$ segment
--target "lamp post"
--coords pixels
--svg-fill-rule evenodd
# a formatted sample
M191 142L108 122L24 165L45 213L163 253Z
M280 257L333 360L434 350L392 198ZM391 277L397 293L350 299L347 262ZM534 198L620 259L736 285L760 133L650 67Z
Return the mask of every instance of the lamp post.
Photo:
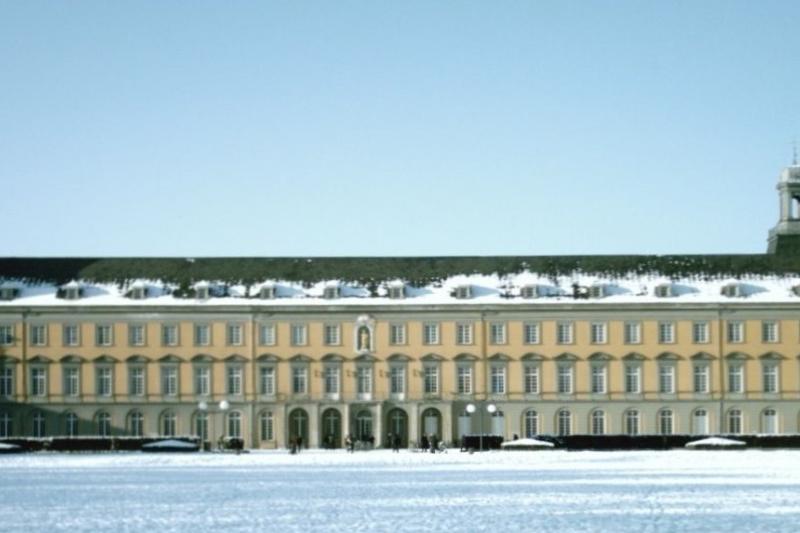
M230 403L226 400L221 400L217 406L218 407L218 411L221 415L223 420L220 425L222 429L222 435L224 435L224 414L230 407ZM198 408L201 412L205 413L210 412L210 406L208 402L202 399L198 404ZM212 423L212 431L209 432L210 436L214 434L214 428ZM203 443L204 448L204 435L199 435ZM209 418L213 420L213 415ZM208 428L205 429L208 431Z
M483 451L484 421L484 412L488 412L490 415L495 413L497 410L497 406L492 403L486 403L486 401L479 402L481 406L485 406L485 409L480 409L480 424L479 447L480 451ZM469 403L466 407L466 411L471 415L479 408L473 403Z

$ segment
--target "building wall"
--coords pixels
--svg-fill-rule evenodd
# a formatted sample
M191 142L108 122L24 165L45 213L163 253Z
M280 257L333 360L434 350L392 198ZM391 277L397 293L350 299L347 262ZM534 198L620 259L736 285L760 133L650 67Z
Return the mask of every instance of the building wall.
M447 441L457 440L463 428L475 433L501 430L505 437L525 434L525 412L532 409L538 413L538 434L558 433L557 416L562 408L570 411L572 433L591 433L592 413L600 408L605 414L605 433L626 433L625 412L639 412L639 433L659 433L658 412L666 408L673 411L674 433L692 433L695 410L705 408L710 433L726 432L729 409L742 410L742 432L766 432L765 409L776 410L778 433L797 433L800 413L800 365L797 358L800 333L797 309L787 304L689 305L662 304L648 305L431 306L272 308L225 309L221 307L151 308L6 308L0 316L1 326L13 326L13 340L0 348L0 367L13 370L13 389L0 400L0 416L11 416L13 435L32 435L35 410L45 414L47 435L63 434L65 412L74 412L81 420L80 435L97 433L97 412L108 412L115 435L130 433L128 414L135 409L143 414L145 436L162 434L164 413L175 413L177 434L194 434L199 401L208 403L209 441L227 433L227 418L231 412L241 413L241 434L249 447L284 447L295 432L289 414L303 408L308 425L307 443L320 446L327 436L322 415L331 408L339 412L341 423L335 444L340 446L343 435L358 432L358 413L369 412L376 444L383 445L397 408L408 417L404 438L415 442L426 431L424 412L431 407L439 411L438 434ZM659 392L659 365L666 361L676 366L675 392ZM195 368L204 364L211 368L211 391L207 396L195 394ZM80 393L72 397L64 395L64 369L71 366L80 369ZM146 368L146 392L141 397L129 394L131 367ZM405 392L401 396L389 393L391 366L405 366ZM323 377L327 366L340 368L340 393L326 396ZM625 392L625 366L630 364L641 366L641 391ZM540 389L535 395L524 392L525 365L539 365ZM275 394L262 395L258 385L261 367L276 369ZM573 392L559 393L557 377L559 364L573 365ZM729 391L728 367L735 364L743 365L744 391L736 394ZM372 393L368 397L357 394L357 372L363 366L372 369ZM694 392L694 365L708 364L709 388L707 393ZM778 392L764 393L763 365L778 365ZM458 394L457 367L472 367L472 393ZM98 368L111 368L113 385L110 396L98 395ZM294 367L307 368L307 393L297 395L291 387ZM164 395L164 367L178 368L178 389L175 395ZM357 346L362 315L373 329L370 350L360 351ZM603 392L591 392L592 366L606 367L606 386ZM438 391L427 395L424 390L425 366L438 367ZM505 393L491 393L492 366L505 368ZM46 368L46 394L33 394L32 371L36 368ZM228 393L228 368L242 368L241 394ZM259 413L272 412L273 438L260 439ZM624 343L625 322L641 323L641 342ZM539 323L540 341L532 345L522 341L525 323ZM341 341L333 346L323 344L324 326L339 324ZM79 346L64 346L64 324L79 325ZM394 345L389 343L391 324L406 324L406 343ZM776 321L780 334L776 342L762 341L763 321ZM143 324L147 336L143 346L131 346L129 326ZM163 344L163 325L177 325L180 341L175 347ZM108 346L97 345L97 325L111 325L114 341ZM275 324L275 345L259 344L259 326ZM659 342L659 323L675 323L675 342ZM211 326L210 344L197 346L194 327L199 324ZM692 329L695 322L708 323L708 342L694 343ZM557 324L573 323L572 342L557 343ZM743 342L728 342L728 323L743 322ZM307 326L307 344L292 345L292 324ZM423 325L439 324L439 342L424 344ZM472 324L472 342L456 344L457 325ZM493 343L490 334L492 324L505 324L506 342ZM592 323L606 324L605 342L592 342ZM230 344L227 329L232 323L242 327L241 343ZM37 326L45 327L46 339L42 345L34 344ZM505 415L500 419L482 411L489 402ZM468 403L477 404L477 413L459 422ZM223 399L231 405L225 412L218 407Z

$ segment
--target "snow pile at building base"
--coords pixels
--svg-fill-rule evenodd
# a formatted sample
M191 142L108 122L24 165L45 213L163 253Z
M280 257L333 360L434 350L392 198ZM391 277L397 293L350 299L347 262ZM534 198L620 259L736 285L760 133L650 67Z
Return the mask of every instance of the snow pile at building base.
M685 445L686 448L695 449L724 448L742 448L746 446L746 442L718 437L711 437L690 442Z
M523 438L502 443L501 447L505 449L519 450L530 449L541 449L543 448L550 449L554 447L554 443L532 438Z
M142 451L149 452L183 452L196 451L200 448L197 444L173 439L163 440L143 445L142 447Z

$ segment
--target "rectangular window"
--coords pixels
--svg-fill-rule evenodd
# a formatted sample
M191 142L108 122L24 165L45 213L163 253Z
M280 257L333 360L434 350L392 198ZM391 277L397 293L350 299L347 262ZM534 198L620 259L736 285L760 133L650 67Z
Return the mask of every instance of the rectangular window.
M372 393L372 369L369 367L363 367L357 367L357 393L361 395L368 395Z
M210 394L210 386L211 372L209 366L198 366L194 368L195 387L194 390L196 395L201 396L206 396Z
M593 344L603 344L607 343L607 324L604 322L594 322L590 324L590 342Z
M79 369L74 367L66 367L64 370L64 396L75 397L79 396L80 392L79 373Z
M779 369L777 363L765 363L763 366L763 389L764 393L779 393Z
M165 346L177 346L179 343L179 333L178 326L174 324L166 324L162 326L162 344Z
M332 395L339 394L340 385L340 368L337 366L327 366L325 369L325 377L324 382L325 394Z
M456 344L463 345L468 345L473 343L473 325L469 323L457 323L456 326Z
M42 367L31 368L31 395L41 397L47 395L47 376L46 369Z
M9 367L0 366L0 397L7 398L14 396L13 368Z
M240 365L235 366L228 366L227 371L227 391L229 395L242 395L243 369Z
M307 393L307 368L304 366L296 366L292 368L292 392L299 395Z
M730 343L744 343L744 323L740 321L728 321L727 326L727 341Z
M328 346L335 346L341 344L340 325L336 324L325 324L324 327L324 344Z
M129 377L130 381L129 386L129 394L132 396L145 396L145 368L136 366L138 367L130 367L129 372Z
M627 364L625 367L625 392L631 394L637 394L641 392L641 366L637 364Z
M194 344L197 346L209 346L211 343L211 329L210 325L206 324L194 324Z
M391 324L389 327L389 343L392 345L406 345L406 328L405 324Z
M472 386L473 378L471 365L462 365L457 367L457 390L458 394L472 394Z
M506 331L506 323L490 323L490 344L501 345L506 344L507 340Z
M565 363L560 363L557 367L557 389L559 394L571 394L573 390L573 365Z
M259 390L261 395L268 396L273 396L275 393L275 371L274 367L260 367L259 374Z
M438 394L439 388L439 370L437 365L429 365L424 366L423 370L424 382L424 394Z
M45 325L30 325L30 345L35 346L45 346L47 342L47 330Z
M14 325L4 324L0 326L0 346L9 346L13 345L14 341Z
M698 363L693 366L693 376L694 392L697 393L705 394L709 392L709 366L704 363Z
M675 335L675 326L674 322L659 322L658 327L659 343L664 344L671 344L676 342Z
M624 322L624 344L639 344L642 342L641 333L641 322Z
M391 394L403 394L405 391L405 368L401 366L392 366L390 369L390 390Z
M96 377L97 381L96 388L98 396L108 397L112 395L112 372L111 368L105 367L100 367L96 369L97 375Z
M524 389L526 394L539 394L540 390L540 373L538 365L529 364L524 366Z
M659 366L659 393L672 394L675 392L675 369L674 365L668 364L663 364Z
M177 396L178 392L178 369L174 366L162 367L162 394L165 396Z
M558 322L556 325L556 340L557 344L572 344L573 340L573 326L572 322Z
M591 365L591 392L594 394L606 394L607 371L607 367L604 365Z
M523 335L524 337L523 342L526 344L538 344L541 342L540 329L540 324L537 322L532 322L528 323L525 323L523 327Z
M743 365L738 363L731 363L728 367L728 392L735 393L743 393L744 382Z
M779 343L779 327L778 322L774 321L762 321L762 342L767 343Z
M113 343L113 329L111 325L107 324L98 324L95 326L96 342L96 346L111 346Z
M432 345L439 344L439 323L424 323L423 326L423 344L428 345Z
M244 343L244 328L242 324L228 324L227 329L227 344L231 346L242 346Z
M692 327L693 343L698 344L705 344L710 342L709 325L708 321L696 321L698 322L693 322Z
M290 328L291 334L291 345L296 346L305 346L307 343L307 328L305 324L292 324Z
M146 332L145 325L141 324L131 324L128 326L129 340L129 346L144 346L146 343Z
M506 394L506 365L492 365L490 372L490 389L492 394Z
M261 324L259 328L259 344L263 346L272 346L276 344L276 330L274 324Z
M74 324L65 324L62 331L63 341L63 345L67 347L74 347L79 346L80 342L79 335L79 329L78 325Z

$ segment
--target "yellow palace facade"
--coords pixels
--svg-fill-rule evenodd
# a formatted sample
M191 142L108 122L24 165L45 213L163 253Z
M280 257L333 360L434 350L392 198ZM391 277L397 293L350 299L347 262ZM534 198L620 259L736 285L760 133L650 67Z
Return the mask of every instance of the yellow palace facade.
M342 446L346 435L381 447L398 434L404 447L432 434L451 444L470 434L516 435L779 434L800 433L800 166L785 169L778 184L782 216L769 237L769 253L751 256L450 258L224 259L0 259L0 438L68 436L198 436L211 443L230 436L253 448L285 447L297 436L308 446Z

